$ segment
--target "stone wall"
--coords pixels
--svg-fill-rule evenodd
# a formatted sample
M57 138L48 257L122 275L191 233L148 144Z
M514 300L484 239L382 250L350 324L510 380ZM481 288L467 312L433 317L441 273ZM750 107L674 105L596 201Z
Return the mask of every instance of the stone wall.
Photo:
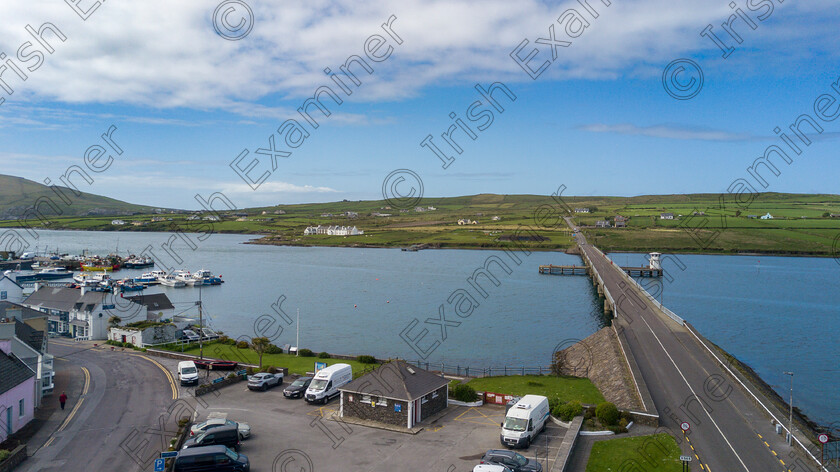
M421 403L421 421L422 421L446 408L447 404L447 387L446 385L436 390L437 398L432 398L432 394L428 395L429 400L425 403Z
M406 427L408 420L408 403L404 401L400 401L389 399L383 399L387 404L383 406L381 402L376 402L377 397L371 395L372 403L361 402L363 397L360 393L342 392L343 406L343 416L351 417L399 426ZM395 411L395 405L399 405L400 411Z

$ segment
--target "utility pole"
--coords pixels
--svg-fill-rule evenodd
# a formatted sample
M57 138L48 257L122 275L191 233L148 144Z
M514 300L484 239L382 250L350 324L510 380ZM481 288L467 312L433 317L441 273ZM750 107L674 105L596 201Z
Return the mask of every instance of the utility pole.
M790 376L790 406L789 429L787 443L790 445L792 442L793 425L792 421L793 409L793 377L794 373L786 371L782 374Z
M300 320L299 313L299 307L297 310L296 335L296 357L298 357L300 349L299 342L299 318Z
M202 303L201 290L201 286L199 286L199 300L197 304L199 308L199 338L200 356L200 360L203 360L203 341L202 343L203 335L203 316Z

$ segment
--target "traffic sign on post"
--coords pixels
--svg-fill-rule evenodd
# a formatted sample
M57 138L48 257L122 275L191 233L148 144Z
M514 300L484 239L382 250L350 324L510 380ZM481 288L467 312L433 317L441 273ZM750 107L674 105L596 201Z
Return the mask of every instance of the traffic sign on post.
M687 456L683 455L684 456L680 456L680 460L684 462L691 462L692 460L691 456Z
M178 451L165 451L160 453L160 457L163 458L173 458L178 456Z
M820 434L818 437L819 442L823 444L826 444L829 440L829 436L826 434Z
M157 472L163 472L165 468L165 459L155 459L154 464L154 471Z
M683 422L680 424L680 428L685 432L688 432L690 429L690 424L687 422Z

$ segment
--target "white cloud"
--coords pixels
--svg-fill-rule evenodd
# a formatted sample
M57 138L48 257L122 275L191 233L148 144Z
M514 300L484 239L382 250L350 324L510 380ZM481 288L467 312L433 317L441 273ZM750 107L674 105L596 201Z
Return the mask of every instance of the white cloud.
M756 137L746 134L736 133L720 130L707 129L691 126L664 125L640 126L626 123L622 124L606 124L598 123L582 125L577 128L585 131L601 133L613 133L625 135L633 135L662 138L681 140L726 141L746 141L756 139Z
M544 37L551 23L560 37L564 36L556 19L567 7L582 10L577 2L544 3L534 0L399 0L363 4L352 0L294 2L274 0L248 1L256 18L250 35L239 41L228 41L215 34L211 17L218 2L154 0L104 3L84 22L63 2L35 2L16 0L3 2L2 49L12 57L20 44L31 40L23 28L28 24L37 27L51 20L68 38L65 43L47 35L56 52L45 56L45 63L23 83L8 69L3 76L16 91L0 108L0 114L11 102L42 99L71 103L125 103L160 109L182 107L205 110L226 110L249 117L289 117L295 109L256 103L275 99L306 99L319 85L332 84L322 70L327 66L336 70L352 54L363 54L364 41L371 34L384 34L380 26L392 13L398 17L393 27L405 42L397 47L389 61L374 64L374 75L361 74L364 85L352 94L351 100L392 100L415 96L425 87L462 81L531 81L507 54L522 40ZM563 78L613 78L628 74L649 74L679 55L694 51L714 51L710 42L697 35L706 24L723 22L732 12L724 2L711 6L701 2L673 2L669 0L642 0L631 3L613 2L609 8L599 1L588 1L599 13L599 19L589 18L591 27L569 47L560 49L560 57L541 80ZM772 23L780 50L790 50L806 37L808 47L821 48L827 55L835 54L837 41L825 21L815 27L799 28L815 17L833 16L834 2L820 1L801 6L787 1L754 34L767 35ZM803 21L786 21L805 15Z

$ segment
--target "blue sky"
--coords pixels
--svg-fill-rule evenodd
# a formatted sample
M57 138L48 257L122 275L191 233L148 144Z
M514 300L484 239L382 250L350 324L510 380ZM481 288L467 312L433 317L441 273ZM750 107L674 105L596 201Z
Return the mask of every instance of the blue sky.
M24 26L53 22L67 38L66 42L45 34L55 51L22 81L9 66L0 76L15 92L0 90L0 173L56 182L70 165L84 166L84 152L113 124L115 140L124 151L105 172L92 174L93 185L76 179L79 189L141 204L196 209L195 195L222 191L239 206L382 198L382 181L393 169L410 169L422 177L426 197L484 193L549 194L562 184L570 195L628 195L725 191L770 144L781 144L772 129L787 126L803 113L814 114L814 100L822 94L840 95L831 85L840 79L836 30L840 13L831 1L785 2L752 0L736 1L736 7L756 24L755 31L739 18L733 24L743 43L739 44L720 27L734 11L726 2L613 1L609 7L599 0L587 2L599 15L594 19L579 2L415 1L365 3L343 2L248 2L254 17L250 33L235 42L224 38L214 30L214 2L103 4L91 11L92 0L78 4L90 15L84 20L63 3L10 1L0 28L0 50L13 58L20 45L32 40ZM825 131L789 165L778 159L779 177L764 171L769 191L837 193L839 122L820 121ZM321 125L315 130L295 110L323 84L339 90L322 71L329 66L335 73L350 55L364 55L365 40L378 33L394 51L368 75L356 68L362 83L339 106L324 98L332 116L310 113ZM514 103L495 93L505 112L494 111L493 123L472 140L455 132L463 151L448 167L419 143L430 133L440 145L453 111L463 120L471 103L482 98L473 86L502 82L517 96ZM275 130L288 119L297 119L310 135L254 192L228 165L244 150L250 151L246 163L275 136L277 147L287 150ZM666 65L678 58L692 59L703 70L703 87L693 99L677 100L666 93L661 79ZM534 43L554 24L556 39L572 43L557 49L557 59L534 81L509 55L525 39L529 40L521 55L538 46L533 66L551 58L550 47ZM573 8L590 24L577 38L568 37L558 17ZM725 60L713 42L699 34L707 26L737 49ZM402 45L379 26L393 15L392 28ZM265 156L251 175L258 176L271 165Z

